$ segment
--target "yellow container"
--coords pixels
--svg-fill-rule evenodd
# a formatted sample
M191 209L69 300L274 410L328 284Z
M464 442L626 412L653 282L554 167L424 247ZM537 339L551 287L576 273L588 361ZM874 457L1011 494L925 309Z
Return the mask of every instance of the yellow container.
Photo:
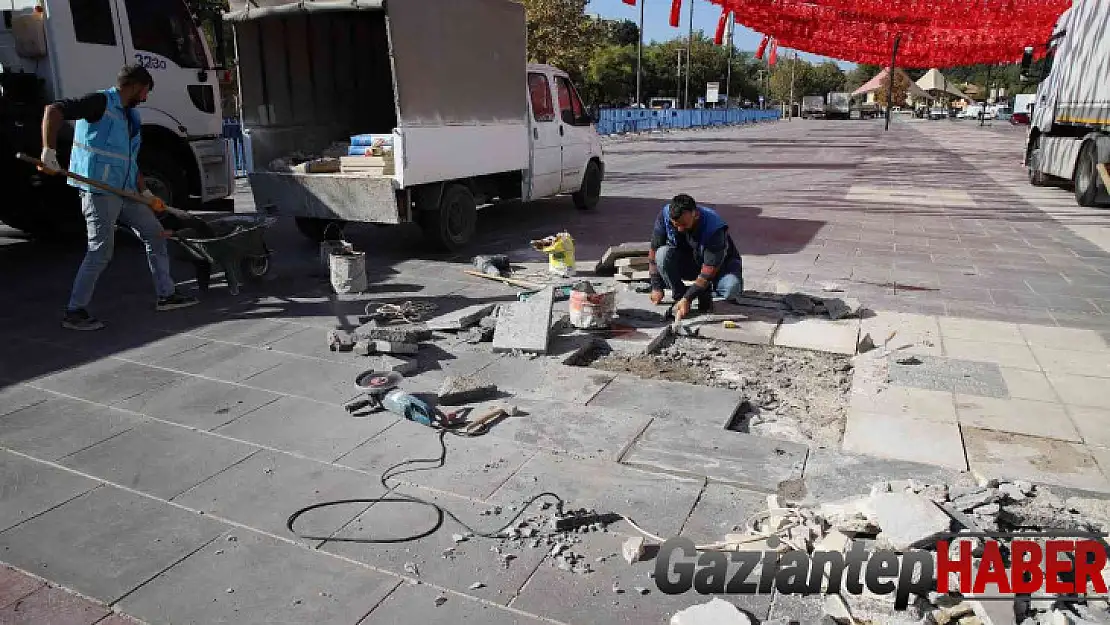
M549 271L563 277L575 276L575 265L574 242L572 237L567 231L552 236L531 242L533 247L538 251L549 254Z

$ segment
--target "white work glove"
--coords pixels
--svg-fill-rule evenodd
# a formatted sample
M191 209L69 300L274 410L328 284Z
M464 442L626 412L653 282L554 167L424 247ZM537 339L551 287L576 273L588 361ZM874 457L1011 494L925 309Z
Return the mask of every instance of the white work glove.
M41 158L43 165L42 169L45 173L52 174L60 173L64 171L57 158L56 150L45 146L42 151Z

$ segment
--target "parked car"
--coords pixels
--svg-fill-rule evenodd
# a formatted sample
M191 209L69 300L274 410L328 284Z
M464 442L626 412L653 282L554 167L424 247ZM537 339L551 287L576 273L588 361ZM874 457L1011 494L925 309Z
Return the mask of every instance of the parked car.
M929 110L929 119L933 120L948 119L948 111L942 107L934 107Z
M1030 125L1030 117L1029 113L1025 112L1015 112L1010 118L1010 123L1013 125Z

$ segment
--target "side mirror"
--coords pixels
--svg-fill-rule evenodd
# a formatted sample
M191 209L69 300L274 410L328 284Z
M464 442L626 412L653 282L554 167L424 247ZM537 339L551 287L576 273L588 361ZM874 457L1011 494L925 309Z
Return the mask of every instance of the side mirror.
M1020 76L1021 80L1026 81L1028 80L1028 75L1033 59L1033 47L1027 45L1024 49L1021 64Z
M572 111L565 109L561 111L561 121L568 125L575 125L577 121Z

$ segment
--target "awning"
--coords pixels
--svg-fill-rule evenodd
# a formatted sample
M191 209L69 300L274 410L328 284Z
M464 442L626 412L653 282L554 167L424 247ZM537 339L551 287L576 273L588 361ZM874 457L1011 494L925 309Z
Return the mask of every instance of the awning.
M865 84L852 93L853 97L865 94L887 88L887 84L888 68L885 68ZM907 95L916 98L929 98L928 94L912 81L909 78L901 68L897 68L896 71L903 76L908 84Z
M273 16L314 12L339 11L382 10L386 0L230 0L230 11L224 14L223 19L232 22L256 19Z

